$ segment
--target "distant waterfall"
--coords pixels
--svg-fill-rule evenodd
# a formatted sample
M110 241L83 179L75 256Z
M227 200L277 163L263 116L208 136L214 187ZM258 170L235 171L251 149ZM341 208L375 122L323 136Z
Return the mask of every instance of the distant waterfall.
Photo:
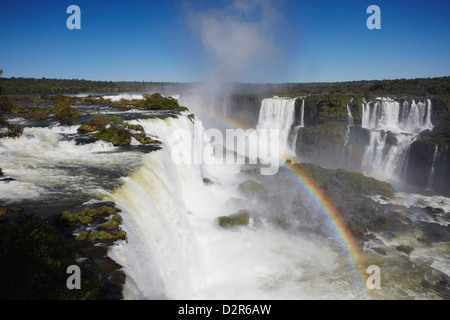
M351 113L351 111L348 104L347 103L346 109L347 107L348 124L346 129L345 136L344 144L342 150L340 163L340 167L343 167L345 154L346 152L346 147L350 138L350 129L354 124L353 117ZM352 98L349 103L353 102L353 98ZM351 144L349 147L350 151L351 149Z
M293 152L295 154L297 142L298 134L299 130L304 127L304 111L305 101L303 98L302 102L300 114L300 125L295 126L291 135L289 138L289 142L290 148Z
M431 122L431 102L429 99L425 102L420 102L416 103L413 99L411 104L405 100L400 106L399 102L386 98L381 98L380 100L372 104L368 103L363 104L362 115L362 127L368 129L375 129L396 132L418 133L427 129L431 130L433 126Z
M429 189L432 189L434 180L435 170L435 164L438 153L438 147L436 144L435 149L433 156L432 162L429 179L427 185Z
M389 98L377 98L376 102L363 103L362 108L362 127L370 130L370 141L365 150L362 163L362 171L367 174L382 177L395 178L400 179L408 166L409 147L418 137L419 133L427 129L432 130L433 126L431 122L431 111L432 105L429 99L424 102L421 101L416 103L413 99L411 103L405 100L402 104Z
M283 98L275 97L271 98L263 99L261 106L258 122L257 129L275 129L279 130L279 148L281 155L295 155L295 151L292 147L294 143L289 143L295 140L289 136L293 124L295 120L295 98ZM294 129L293 136L298 134L299 127ZM303 102L302 110L304 107L304 100Z

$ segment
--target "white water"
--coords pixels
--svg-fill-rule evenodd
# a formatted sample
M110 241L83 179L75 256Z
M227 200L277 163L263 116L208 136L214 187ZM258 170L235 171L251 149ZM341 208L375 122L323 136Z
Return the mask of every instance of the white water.
M410 103L406 101L401 105L396 101L386 98L377 98L376 103L363 103L362 108L362 127L371 130L370 135L370 141L365 150L362 162L362 171L366 174L382 179L401 179L407 167L410 146L418 137L419 133L425 130L432 130L433 126L431 122L431 101L421 102L416 103L414 100ZM389 130L398 142L394 145L390 145L386 143L387 133Z
M175 165L171 158L171 151L176 145L171 133L178 128L193 131L193 124L185 117L177 119L151 119L139 121L147 132L157 132L163 144L163 149L145 155L142 167L128 178L123 179L124 184L107 198L114 201L123 211L124 222L123 227L128 234L128 242L115 247L111 253L112 257L124 266L127 277L124 293L126 299L151 299L165 297L171 299L307 299L364 298L364 292L354 282L354 270L348 268L346 259L310 236L287 232L262 219L256 227L253 216L249 226L229 230L218 227L216 220L218 216L232 214L240 208L230 200L243 197L238 193L237 184L243 181L237 165ZM202 178L207 178L216 183L204 185Z
M377 98L381 100L371 103L364 103L362 113L362 127L368 129L372 129L390 131L397 133L403 132L410 133L418 133L427 129L431 130L433 126L431 122L431 111L432 105L429 99L425 102L420 102L416 103L413 99L412 104L405 100L401 106L398 102L387 98Z
M289 135L291 127L295 119L295 98L283 98L275 97L273 98L267 98L262 101L258 120L257 129L265 129L269 130L272 129L279 130L279 150L281 156L286 156L295 155L295 151L293 147L295 143L299 128L294 129L295 139L290 139Z
M354 124L353 117L351 113L351 111L348 104L346 106L347 111L348 123L345 134L345 138L343 148L342 148L340 164L339 166L342 168L344 164L345 157L346 151L346 147L349 141L350 137L350 132L351 128ZM350 152L352 147L350 144L349 148ZM349 103L353 102L353 98L352 98Z
M430 190L433 186L435 171L435 164L436 158L438 154L438 147L436 144L435 149L433 156L432 163L431 167L430 172L428 183L427 185Z
M71 135L76 133L79 126L55 126L41 128L37 127L25 128L22 136L16 139L8 138L0 139L0 165L5 175L13 177L15 180L8 183L0 183L0 191L2 200L10 202L53 196L61 197L61 195L81 192L87 195L99 195L103 193L98 181L87 171L106 168L119 170L122 165L131 168L138 166L140 154L131 152L117 152L117 148L110 143L99 141L91 144L79 145L73 140L64 139L64 135Z

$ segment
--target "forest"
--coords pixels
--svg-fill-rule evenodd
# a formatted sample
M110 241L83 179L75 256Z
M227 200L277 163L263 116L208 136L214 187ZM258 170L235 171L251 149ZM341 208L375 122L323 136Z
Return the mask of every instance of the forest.
M342 94L350 93L355 94L366 94L369 98L378 95L398 97L407 96L412 97L441 96L450 94L450 76L445 77L406 79L340 82L306 83L256 84L236 82L225 84L232 87L234 93L274 94L291 96L296 95L319 94L333 93ZM164 93L168 91L179 93L196 85L196 83L161 82L99 81L72 79L60 79L11 77L11 78L0 77L0 87L4 95L32 94L87 93L139 92L157 92Z

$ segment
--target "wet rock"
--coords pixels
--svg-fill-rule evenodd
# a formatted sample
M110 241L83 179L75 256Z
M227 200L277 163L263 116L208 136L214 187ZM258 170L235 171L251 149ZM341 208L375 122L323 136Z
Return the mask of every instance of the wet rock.
M110 220L104 223L99 227L101 230L108 231L117 231L121 230L120 226L120 222L116 220Z
M225 228L229 228L234 227L240 225L245 226L249 224L249 220L250 216L248 211L246 210L240 210L235 214L228 216L221 216L218 218L218 222L219 226Z
M410 246L404 245L399 245L401 246L397 246L396 249L397 251L402 252L408 255L414 250L414 248Z
M94 143L98 140L91 135L82 135L75 138L75 144L78 145L82 145Z
M389 226L389 223L386 217L380 217L376 219L371 221L368 226L369 231L370 230L377 231L383 231L388 230Z
M256 198L264 196L267 192L264 186L252 180L248 180L238 185L240 186L237 188L245 195L254 198Z
M432 213L444 213L445 211L441 208L436 208L429 206L427 206L426 209Z
M7 212L6 208L2 207L0 207L0 218L2 218L6 216L6 212Z
M16 206L13 206L8 209L13 213L23 213L24 211L24 209L20 207Z
M381 255L385 256L386 254L386 250L384 248L376 247L371 249L373 250L373 251L378 254Z
M214 183L208 178L204 178L203 181L204 184L209 185Z

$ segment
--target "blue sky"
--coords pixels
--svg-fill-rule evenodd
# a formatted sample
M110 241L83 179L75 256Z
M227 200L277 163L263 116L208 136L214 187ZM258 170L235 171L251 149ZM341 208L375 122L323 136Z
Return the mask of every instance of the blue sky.
M194 82L214 78L225 81L258 82L314 82L450 76L450 2L444 0L418 1L387 1L375 0L333 1L329 0L301 1L287 0L281 1L257 0L213 1L204 0L188 1L169 0L165 1L98 1L76 0L3 2L0 11L0 69L4 70L3 77L36 77L121 81L159 81ZM66 28L67 7L73 4L81 8L81 30L70 30ZM367 7L374 4L381 8L381 30L370 30L366 27Z

